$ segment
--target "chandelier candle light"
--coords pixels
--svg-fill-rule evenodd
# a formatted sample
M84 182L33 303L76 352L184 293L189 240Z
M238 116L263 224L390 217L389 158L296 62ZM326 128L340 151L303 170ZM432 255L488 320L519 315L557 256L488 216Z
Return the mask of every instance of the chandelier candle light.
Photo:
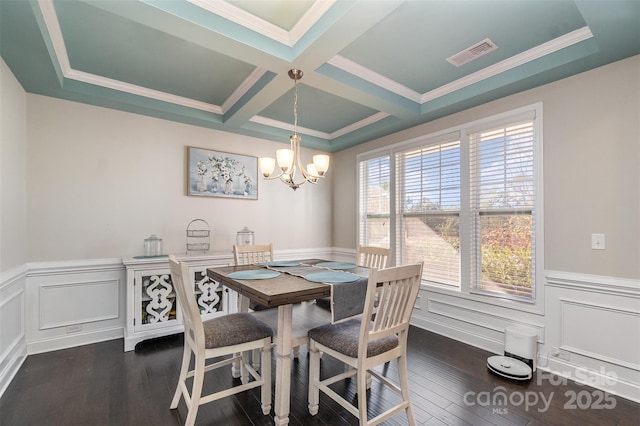
M297 101L298 97L297 86L297 82L303 77L303 71L296 69L291 69L288 73L289 77L294 80L294 125L293 129L294 133L290 138L290 149L280 149L276 151L277 163L281 170L279 174L272 176L275 168L275 159L267 157L263 157L259 158L260 169L265 179L269 180L279 178L286 184L294 190L306 182L317 183L318 179L323 177L328 169L330 159L328 155L313 155L313 163L307 164L307 168L303 168L300 157L300 144L301 138L297 132ZM296 175L299 170L302 179L296 182Z

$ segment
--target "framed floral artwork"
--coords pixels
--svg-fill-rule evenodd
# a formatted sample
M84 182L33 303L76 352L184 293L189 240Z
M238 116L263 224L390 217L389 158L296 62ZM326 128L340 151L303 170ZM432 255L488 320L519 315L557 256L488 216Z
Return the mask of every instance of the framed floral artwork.
M258 196L257 178L258 170L256 157L217 151L193 147L188 147L188 184L187 193L191 196L219 197L249 199L256 200Z

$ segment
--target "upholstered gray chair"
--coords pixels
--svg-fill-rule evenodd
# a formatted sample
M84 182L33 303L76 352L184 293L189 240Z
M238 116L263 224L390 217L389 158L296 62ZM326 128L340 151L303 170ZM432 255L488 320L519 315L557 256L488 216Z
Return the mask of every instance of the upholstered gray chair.
M336 323L325 325L311 329L308 333L310 349L308 406L310 414L315 415L319 409L319 392L321 391L334 400L359 419L359 425L376 425L405 409L409 425L415 425L415 420L410 401L406 352L407 335L412 312L420 286L423 266L421 263L379 270L373 269L370 274L366 295L363 316ZM367 372L401 397L401 402L373 418L368 420L367 403ZM328 386L357 374L357 407L333 390ZM320 380L320 353L341 360L347 367L346 371L331 377ZM399 385L372 369L394 359L398 361L398 371ZM372 317L375 307L376 315Z
M184 325L184 349L181 369L178 384L170 408L176 409L183 396L188 410L185 425L194 425L199 406L231 395L257 387L261 387L261 407L265 416L271 413L271 349L273 329L249 313L240 313L230 314L208 320L203 322L193 292L187 264L178 262L174 256L170 256L169 261L173 284L182 313ZM225 366L240 360L241 384L205 396L201 395L206 372ZM261 359L262 369L261 375L248 363L248 353L253 350L261 350ZM227 357L210 364L204 364L208 358ZM195 358L193 370L189 370L192 354ZM192 377L193 381L190 391L186 380ZM249 381L249 375L253 377L254 381Z

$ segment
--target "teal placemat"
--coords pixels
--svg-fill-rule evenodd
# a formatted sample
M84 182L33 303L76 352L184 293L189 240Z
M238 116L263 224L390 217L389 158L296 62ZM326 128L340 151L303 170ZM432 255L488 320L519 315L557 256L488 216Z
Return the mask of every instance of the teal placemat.
M301 262L297 261L271 261L260 264L261 266L282 267L290 267L299 266Z
M362 278L356 275L347 272L333 271L322 271L308 274L304 277L306 280L314 282L336 283L352 282Z
M320 267L321 267L338 270L343 270L356 268L357 265L353 263L347 262L321 262L314 265Z
M253 270L246 270L233 272L227 275L229 277L235 279L251 280L262 279L267 279L276 277L280 275L280 272L271 270L263 269L257 269Z

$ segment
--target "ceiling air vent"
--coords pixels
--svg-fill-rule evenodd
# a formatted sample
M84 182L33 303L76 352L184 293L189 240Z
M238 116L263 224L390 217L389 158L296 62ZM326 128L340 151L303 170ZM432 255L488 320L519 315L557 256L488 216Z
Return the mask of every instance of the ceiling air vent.
M498 48L498 46L488 38L452 56L446 60L456 67L458 67L484 55Z

